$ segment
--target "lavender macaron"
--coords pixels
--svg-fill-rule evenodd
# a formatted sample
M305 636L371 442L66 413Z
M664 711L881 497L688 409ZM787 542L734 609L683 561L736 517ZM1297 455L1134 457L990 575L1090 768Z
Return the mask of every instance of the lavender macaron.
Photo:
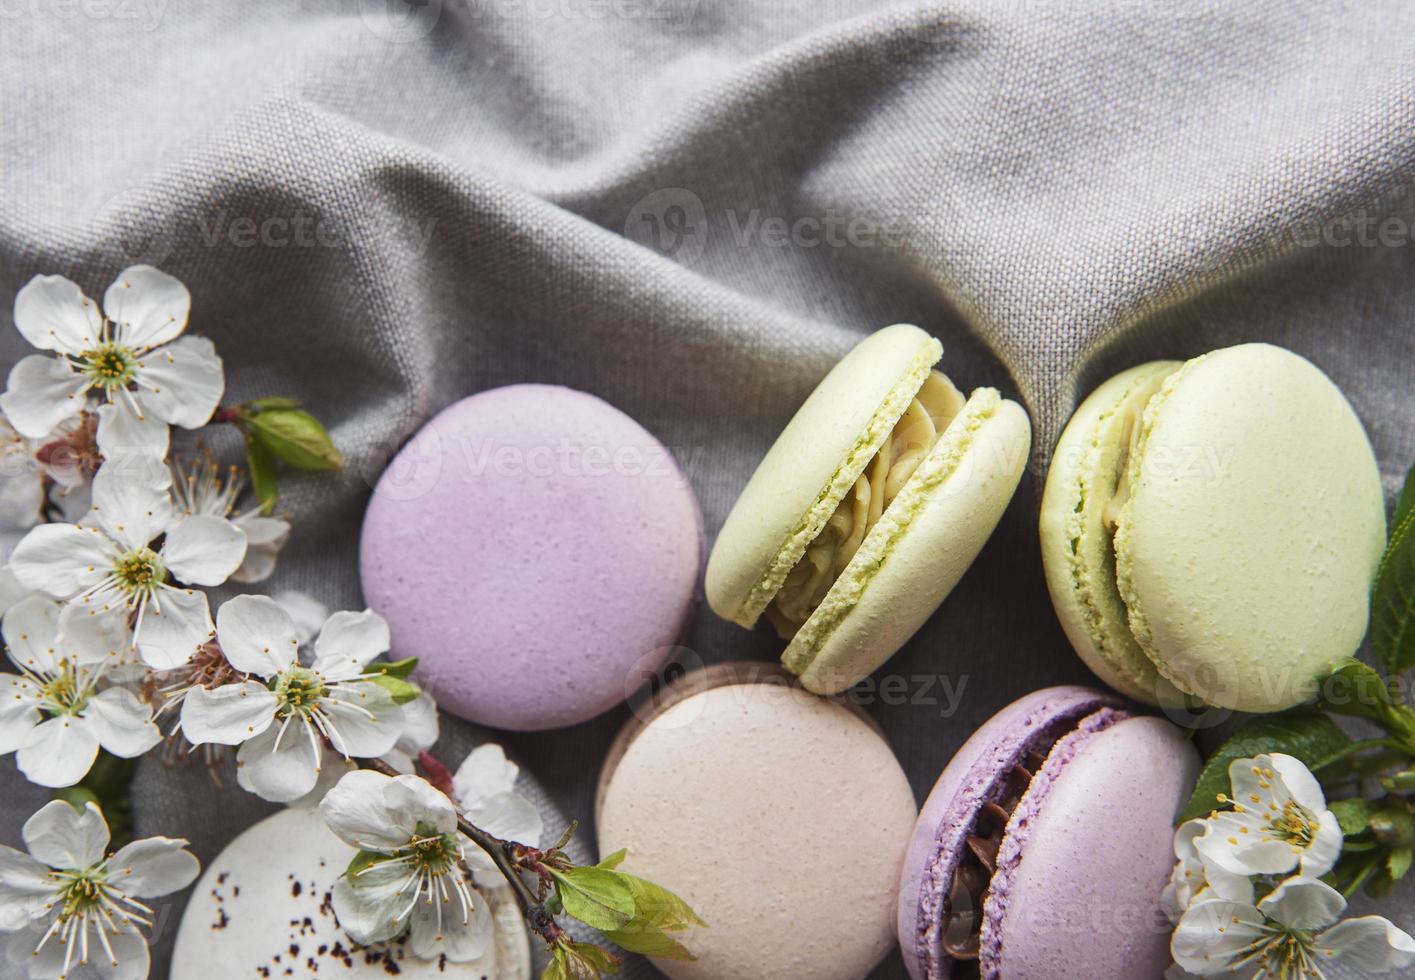
M1173 867L1173 818L1197 779L1201 761L1179 728L1160 718L1134 716L1112 695L1066 685L1035 692L1004 708L967 741L941 776L922 809L906 856L898 905L898 934L907 969L914 980L1072 980L1128 980L1161 976L1169 964L1169 926L1161 911L1161 895Z
M365 601L390 622L394 658L420 657L419 679L445 709L465 719L503 729L523 731L559 728L583 722L617 705L664 664L686 627L698 589L703 553L702 518L693 490L668 450L632 418L593 395L558 386L522 384L485 391L455 403L432 419L393 458L378 481L365 516L359 555Z

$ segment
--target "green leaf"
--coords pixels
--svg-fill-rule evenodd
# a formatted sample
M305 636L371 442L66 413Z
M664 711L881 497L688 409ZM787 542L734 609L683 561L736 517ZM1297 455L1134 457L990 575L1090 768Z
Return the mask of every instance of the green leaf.
M1233 760L1274 752L1292 755L1310 767L1315 767L1338 754L1351 744L1351 739L1324 713L1303 708L1281 714L1251 720L1226 741L1206 763L1190 799L1176 818L1176 824L1207 815L1218 805L1218 795L1232 792L1228 769Z
M405 679L411 675L418 663L418 657L413 657L393 662L381 661L368 664L363 669L362 674L369 675L387 676L400 679Z
M352 877L381 860L385 860L387 856L378 852L360 850L353 857L346 869L345 874Z
M1415 465L1412 465L1405 480L1402 491L1397 500L1395 511L1392 518L1392 526L1398 526L1406 520L1411 514L1415 513Z
M622 849L602 859L597 865L597 867L608 870L616 869L623 861L627 855L627 849Z
M1372 667L1351 657L1340 663L1322 683L1317 707L1328 712L1344 716L1361 717L1380 722L1386 719L1395 703L1387 680Z
M635 902L632 892L616 872L593 867L575 867L564 871L551 870L566 913L592 927L601 930L613 930L621 928L634 918Z
M1328 807L1337 818L1345 837L1350 837L1360 834L1368 828L1369 802L1363 798L1358 798L1340 800L1328 803Z
M1388 545L1379 565L1372 594L1371 637L1373 648L1380 661L1392 675L1415 664L1415 498L1415 488L1410 480L1415 476L1414 468L1400 497Z
M643 923L663 930L674 931L685 929L691 926L706 926L706 924L682 898L663 887L640 878L621 872L615 872L628 886L634 900L634 923Z
M1386 867L1392 880L1398 881L1405 877L1411 869L1412 863L1415 858L1415 850L1408 846L1392 850L1387 858Z
M268 516L273 510L278 498L278 472L275 458L267 448L255 438L248 436L246 445L247 453L247 463L252 489L260 503L262 513Z
M246 421L251 437L257 440L276 457L299 469L319 471L338 470L344 462L323 425L309 413L298 409L270 410L249 416Z
M415 700L421 693L420 689L415 685L398 677L387 674L379 674L369 677L372 682L384 688L392 697L395 703L401 705Z
M623 929L604 931L604 937L627 951L663 959L690 961L697 959L688 949L661 929L647 924L632 924Z
M1415 770L1403 770L1392 775L1381 779L1382 786L1389 792L1407 794L1415 793Z
M570 976L565 956L558 947L542 974L541 980L569 980Z
M606 950L594 944L577 942L572 944L573 953L586 962L601 974L614 974L619 972L620 964L619 959Z
M297 399L281 396L267 396L249 401L245 407L258 413L264 411L297 409L301 407L301 403Z

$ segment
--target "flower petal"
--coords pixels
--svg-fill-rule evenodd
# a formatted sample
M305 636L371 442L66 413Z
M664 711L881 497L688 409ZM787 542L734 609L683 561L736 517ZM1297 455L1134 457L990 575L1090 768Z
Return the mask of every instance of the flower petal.
M296 636L301 646L311 642L329 615L327 606L323 603L307 594L294 590L283 590L271 596L289 616L294 624Z
M119 850L109 862L109 881L127 895L143 898L160 897L185 888L195 880L201 870L197 860L186 848L187 840L162 837L154 837L133 842Z
M22 837L31 856L57 870L79 870L86 869L102 861L110 841L109 830L101 810L90 802L80 811L65 802L56 800L46 805L29 818L22 828Z
M36 705L41 696L41 690L28 679L6 673L0 675L0 754L7 754L15 751L29 739L30 731L42 721L42 716Z
M384 802L388 810L390 819L395 826L409 830L416 829L419 823L426 823L432 826L436 832L446 834L455 831L457 823L457 813L450 799L425 780L416 776L405 775L390 778L384 789Z
M1206 864L1237 875L1282 874L1297 868L1301 852L1291 844L1268 835L1251 809L1247 813L1222 812L1209 819L1206 833L1195 841L1195 846Z
M106 461L105 468L118 458L132 456L160 461L166 459L170 442L170 429L167 423L148 412L139 419L126 398L119 401L99 406L97 410L98 420L96 432L96 442Z
M239 567L246 553L246 537L239 528L223 518L205 515L194 515L182 519L169 529L162 553L167 566L176 578L185 583L210 587L222 584Z
M476 959L486 951L492 939L492 925L488 900L473 892L474 903L466 908L453 890L449 887L447 896L436 902L421 901L417 904L412 912L410 941L415 955L424 959L437 959L444 955L451 962L465 962Z
M209 688L192 688L183 700L181 711L181 726L183 734L193 744L213 744L238 745L267 730L275 718L277 703L276 694L255 680Z
M1324 875L1334 867L1343 849L1344 834L1334 813L1328 810L1321 812L1320 820L1317 831L1303 852L1300 863L1301 873L1304 877L1318 878Z
M1293 799L1307 809L1318 814L1326 809L1325 796L1318 781L1308 768L1299 760L1289 755L1278 753L1272 753L1266 757L1269 766L1274 770Z
M82 395L90 385L88 377L71 369L66 362L50 356L36 354L27 356L16 363L9 373L6 390L0 396L0 409L20 434L33 439L42 438L60 423L80 413L86 403Z
M40 595L30 595L6 611L0 626L10 660L23 669L45 674L53 674L59 670L60 653L58 643L60 604Z
M1343 921L1316 936L1316 955L1319 962L1338 962L1354 968L1364 974L1380 974L1415 964L1415 939L1380 916L1366 916Z
M1263 934L1264 917L1254 906L1221 900L1194 903L1185 913L1171 938L1171 954L1178 965L1189 972L1202 975L1212 975L1222 972L1239 953Z
M334 688L321 705L329 721L331 743L336 751L349 758L376 758L391 750L396 743L402 728L402 712L389 693L378 684L369 681L341 684Z
M313 668L331 678L357 675L363 667L391 648L389 625L381 616L369 609L360 612L342 611L334 613L325 623L314 643L315 658Z
M301 722L293 719L280 739L281 726L274 725L242 745L237 754L237 777L240 786L268 801L289 803L308 794L317 781L322 754L311 741Z
M119 330L120 342L135 350L142 350L170 342L180 335L187 325L191 302L190 292L179 280L151 266L137 265L123 270L104 293L104 314Z
M295 624L281 605L266 595L241 595L228 600L217 611L217 634L223 653L237 670L269 678L279 674L296 661L298 642Z
M394 939L405 930L407 923L403 913L408 907L408 897L404 890L409 876L403 866L380 863L371 866L356 878L350 875L340 876L333 888L333 905L338 924L355 942L366 945Z
M32 783L53 788L67 787L76 784L88 773L97 755L99 743L87 726L65 716L50 718L34 728L16 754L16 765Z
M494 836L535 847L539 846L543 828L543 821L539 811L528 799L513 792L503 792L482 799L478 804L466 808L467 815L474 824Z
M7 846L0 845L0 909L11 914L17 912L27 919L37 918L43 911L46 901L55 891L54 881L49 877L49 869L29 855ZM0 918L0 931L9 931L19 927L20 923L15 921L7 914Z
M37 348L76 354L96 346L101 337L102 319L96 304L83 294L79 286L63 276L42 274L31 279L16 295L14 309L14 325L30 344Z
M110 961L103 955L91 956L90 962L102 980L147 980L151 969L149 948L145 937L135 929L128 928L109 934L109 943L115 957Z
M144 391L142 398L144 407L169 424L189 429L199 428L207 423L219 404L224 388L222 361L211 342L204 337L186 336L151 352L140 361L134 379Z
M172 669L190 661L195 654L214 634L206 593L194 590L163 587L157 595L158 605L150 606L145 614L140 634L135 637L138 651L144 662L157 669Z
M459 767L454 777L454 791L458 800L465 806L472 806L484 799L513 790L519 770L518 766L507 759L502 746L489 742L478 747L470 753Z
M1347 904L1342 894L1320 880L1298 876L1294 876L1281 882L1276 889L1258 903L1258 909L1269 918L1293 930L1310 930L1319 929L1336 922Z
M244 515L232 521L246 534L247 547L245 556L240 566L231 576L234 581L250 584L266 580L273 574L278 556L288 539L290 530L289 523L281 519Z
M134 758L148 751L161 741L161 732L153 721L151 710L132 692L123 688L113 687L99 693L91 699L85 707L82 720L86 723L102 747L113 755L125 758Z
M43 592L56 598L67 599L101 582L111 571L118 552L113 543L100 531L71 524L54 523L36 526L17 544L8 564L20 584L34 591Z
M329 829L349 846L365 850L390 851L407 845L416 827L417 819L409 820L405 813L392 814L384 797L393 778L370 770L357 770L346 775L326 794L320 804L320 810Z
M439 736L439 721L436 703L426 692L420 692L417 698L401 706L402 717L398 739L393 749L380 758L404 774L414 772L413 759L421 752L431 748Z
M101 614L82 603L72 603L63 607L58 616L57 648L61 655L82 666L116 665L122 662L131 646L131 634L124 614Z
M6 457L3 461L3 470L0 474L0 520L8 530L26 531L43 520L42 510L45 500L43 474L38 468L31 467L26 460L16 460L12 457Z
M165 467L158 469L140 466L111 466L105 463L95 476L93 484L92 520L112 539L128 549L145 548L168 528L172 518L172 509L168 488L170 480Z

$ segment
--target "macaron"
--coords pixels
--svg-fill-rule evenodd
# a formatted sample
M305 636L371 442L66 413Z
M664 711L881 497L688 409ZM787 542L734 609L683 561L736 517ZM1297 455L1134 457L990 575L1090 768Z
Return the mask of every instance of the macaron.
M246 980L253 977L366 977L440 978L447 980L529 980L533 971L528 932L509 887L480 887L479 895L490 904L494 930L493 941L480 959L463 963L418 959L403 942L358 946L340 929L332 907L331 889L357 852L329 831L315 803L303 802L267 817L238 836L207 866L188 903L177 934L170 974L171 980Z
M419 657L419 679L445 709L467 720L503 729L542 730L578 724L615 706L664 664L692 614L702 566L703 530L697 498L671 453L637 422L597 397L565 387L525 383L486 391L457 402L429 421L394 457L378 480L364 519L360 549L361 579L367 603L390 623L394 658Z
M981 727L952 759L927 799L913 831L901 877L897 929L906 967L913 980L1036 980L1125 980L1161 977L1168 965L1171 926L1163 916L1160 899L1173 867L1173 819L1198 777L1201 760L1180 729L1161 718L1132 716L1115 697L1079 686L1044 688L1013 703Z
M1042 501L1040 534L1046 578L1059 619L1080 656L1105 683L1135 699L1157 705L1187 694L1222 708L1268 713L1305 701L1332 666L1357 650L1367 627L1370 587L1385 541L1384 503L1378 467L1366 433L1351 406L1331 380L1305 358L1273 345L1255 343L1222 349L1185 362L1157 361L1129 369L1100 385L1075 412L1056 447Z
M803 404L762 461L723 524L706 568L706 596L720 616L751 629L764 614L788 644L781 660L808 690L825 695L842 691L880 666L916 632L962 577L998 523L1019 482L1030 449L1030 425L1024 409L992 388L979 388L966 397L934 366L942 356L941 343L916 326L903 324L886 327L863 340L832 369Z
M596 809L600 853L628 849L621 869L664 885L684 898L708 925L676 935L696 960L654 959L655 966L674 980L861 980L893 947L893 914L904 842L917 812L910 785L880 732L854 709L805 693L776 665L737 663L686 674L637 714L619 735L602 770Z

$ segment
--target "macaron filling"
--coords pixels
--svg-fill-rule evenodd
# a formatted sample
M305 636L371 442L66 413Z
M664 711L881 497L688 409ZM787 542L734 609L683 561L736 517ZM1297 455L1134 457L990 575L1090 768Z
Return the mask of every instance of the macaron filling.
M1086 627L1098 654L1124 682L1122 689L1155 697L1157 667L1136 626L1144 621L1134 592L1123 587L1125 572L1119 557L1122 543L1118 539L1133 489L1140 476L1145 434L1170 380L1183 371L1163 370L1140 377L1122 392L1112 407L1100 416L1089 439L1077 494L1075 512L1067 521L1068 555L1074 583L1085 614Z
M964 396L941 372L931 370L888 436L791 571L765 612L782 639L791 639L809 619L874 528L965 405Z
M922 975L931 980L974 980L984 975L988 937L983 932L992 910L1001 853L1009 853L1004 842L1017 831L1016 813L1035 804L1028 803L1039 778L1073 755L1078 734L1097 731L1129 716L1125 711L1092 701L1071 706L1020 735L1011 745L1002 747L1002 754L978 763L955 804L954 819L945 819L939 829L939 848L925 872L926 885L918 906L916 943Z

